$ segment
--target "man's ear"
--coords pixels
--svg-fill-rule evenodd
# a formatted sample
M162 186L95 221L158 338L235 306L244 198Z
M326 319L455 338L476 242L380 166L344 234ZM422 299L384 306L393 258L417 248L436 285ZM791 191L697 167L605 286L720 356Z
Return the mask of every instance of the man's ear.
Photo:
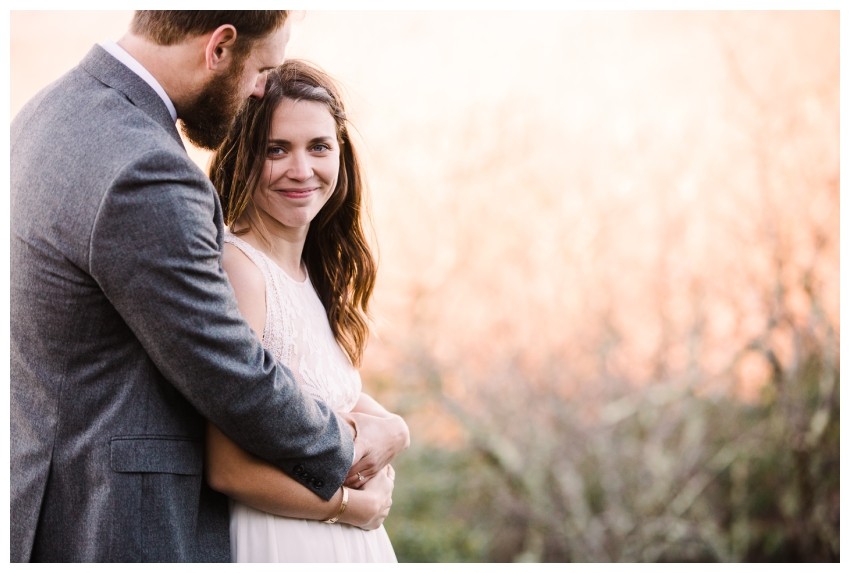
M237 32L234 26L230 24L225 24L214 30L210 35L205 46L205 59L208 70L214 70L227 69L233 57L233 50L237 36Z

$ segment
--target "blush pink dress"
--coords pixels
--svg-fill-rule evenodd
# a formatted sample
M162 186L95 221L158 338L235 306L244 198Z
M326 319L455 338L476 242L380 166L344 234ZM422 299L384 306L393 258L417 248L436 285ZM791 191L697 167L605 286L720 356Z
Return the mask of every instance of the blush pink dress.
M224 240L238 248L262 271L266 286L266 319L262 343L278 361L288 366L309 394L325 402L335 411L351 411L358 399L362 385L358 371L353 367L332 334L325 310L309 279L299 282L290 277L269 257L240 238L228 233ZM280 517L257 510L232 500L230 523L232 556L235 562L397 562L396 556L384 527L368 531L344 524L328 524L318 521Z

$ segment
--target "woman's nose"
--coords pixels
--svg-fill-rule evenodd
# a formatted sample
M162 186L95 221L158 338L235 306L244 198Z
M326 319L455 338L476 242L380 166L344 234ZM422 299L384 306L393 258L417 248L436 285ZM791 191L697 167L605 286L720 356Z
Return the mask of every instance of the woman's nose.
M306 153L294 152L291 155L287 171L287 176L292 179L299 180L305 180L312 176L312 170L309 159Z

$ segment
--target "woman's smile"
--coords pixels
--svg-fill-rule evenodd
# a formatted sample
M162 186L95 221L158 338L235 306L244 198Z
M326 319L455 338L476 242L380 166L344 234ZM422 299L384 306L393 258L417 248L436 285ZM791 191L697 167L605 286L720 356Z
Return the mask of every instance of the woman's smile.
M277 193L287 198L294 199L299 199L308 198L312 192L319 190L317 187L312 187L310 188L303 188L293 189L295 188L273 190Z

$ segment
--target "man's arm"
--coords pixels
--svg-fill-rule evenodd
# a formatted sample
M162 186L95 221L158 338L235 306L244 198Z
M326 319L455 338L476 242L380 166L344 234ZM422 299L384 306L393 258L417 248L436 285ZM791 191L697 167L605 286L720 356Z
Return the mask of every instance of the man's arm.
M205 416L248 452L266 459L326 500L336 494L353 460L352 432L326 405L307 396L287 371L265 351L239 313L233 292L221 267L216 218L220 216L213 189L200 171L184 156L157 150L149 153L120 172L101 207L91 235L90 272L163 375Z

